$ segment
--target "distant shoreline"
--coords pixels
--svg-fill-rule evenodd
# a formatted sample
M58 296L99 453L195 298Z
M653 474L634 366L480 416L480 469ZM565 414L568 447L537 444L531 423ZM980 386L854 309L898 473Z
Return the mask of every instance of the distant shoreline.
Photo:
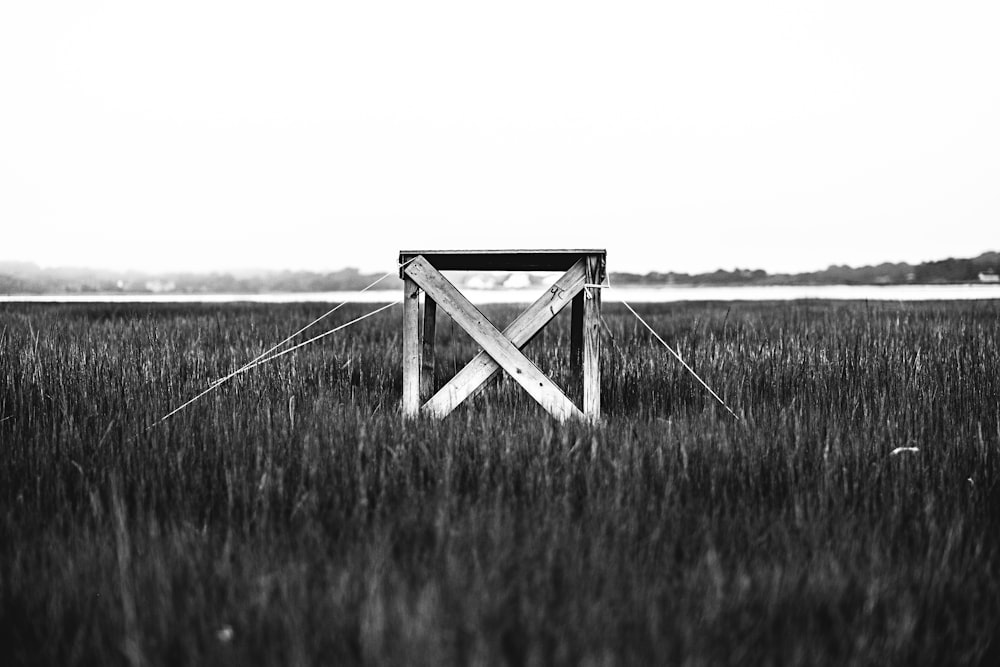
M1000 299L1000 283L960 283L919 285L616 285L602 291L605 302L663 303L689 301L748 301L841 300L915 301L926 300L987 300ZM400 291L396 289L364 291L346 290L311 292L212 293L108 293L14 294L0 295L0 303L159 303L163 304L204 303L210 304L239 303L272 303L323 302L385 303L400 299ZM524 303L534 301L545 288L536 286L532 288L500 289L462 289L472 302L481 304Z
M924 283L836 283L814 282L763 283L614 283L608 287L619 290L658 290L783 289L807 288L838 289L938 289L962 287L973 287L998 288L1000 284L978 281L926 282ZM202 297L213 299L220 297L235 298L242 296L257 298L273 297L287 299L299 295L336 294L354 294L363 292L353 289L324 290L198 291L178 291L108 290L51 292L47 293L23 292L0 293L0 299L35 299L50 301L65 297L75 299L99 299L109 297L116 300L131 297L165 299L177 297L185 300ZM467 293L538 294L539 290L545 290L548 285L534 285L519 287L468 287L458 284L459 289ZM397 294L399 287L374 289L365 292L371 294Z
M241 294L245 295L310 293L359 290L377 281L380 287L401 288L402 284L394 269L385 274L369 274L350 267L332 271L275 271L249 270L200 273L170 272L153 274L134 271L111 271L83 268L42 268L32 263L0 261L0 294L49 298L59 295L87 295L104 296L162 294L193 295ZM652 271L644 274L610 270L610 280L613 285L637 289L739 288L844 286L891 287L958 285L1000 282L1000 252L993 251L971 258L957 259L953 258L917 264L889 263L863 267L831 266L818 271L794 273L770 273L761 269L736 269L693 274L674 271ZM502 272L467 272L455 279L460 289L539 289L552 281L541 272Z

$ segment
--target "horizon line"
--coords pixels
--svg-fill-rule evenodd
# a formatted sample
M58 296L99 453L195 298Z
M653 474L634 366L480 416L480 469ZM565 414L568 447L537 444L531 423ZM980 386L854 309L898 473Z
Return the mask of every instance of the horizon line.
M314 268L287 268L235 267L212 269L157 269L115 268L86 265L46 265L33 260L0 259L0 272L5 264L27 265L42 271L78 271L101 272L116 274L139 274L148 276L163 275L237 274L313 273L318 274L354 271L361 275L371 275L378 274L379 270L369 270L354 266L346 265L335 268L318 269ZM831 263L825 267L799 271L774 271L760 267L743 266L723 267L701 271L688 271L665 269L652 269L644 272L630 269L608 269L609 273L628 273L642 275L654 273L681 274L695 276L723 272L748 271L752 272L763 271L768 275L797 275L820 272L834 268L842 268L857 269L904 265L914 266L952 260L965 261L977 259L986 255L997 254L998 250L985 250L977 255L965 257L948 257L917 262L903 261L885 261L874 264L853 265L844 263ZM521 271L514 269L501 271L470 271L467 273L508 273ZM526 273L552 273L543 271L526 271ZM395 267L391 267L386 273L395 272Z

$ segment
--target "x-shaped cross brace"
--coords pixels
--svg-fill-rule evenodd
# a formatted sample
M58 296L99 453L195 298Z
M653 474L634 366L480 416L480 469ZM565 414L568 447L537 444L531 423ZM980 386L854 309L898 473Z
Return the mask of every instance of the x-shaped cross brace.
M502 369L552 415L561 421L571 418L598 418L600 410L599 381L599 340L598 321L599 291L586 285L595 283L603 269L594 257L581 257L551 288L524 311L501 333L459 290L422 256L418 255L410 260L402 270L406 280L404 306L404 414L412 416L418 412L442 419L464 401L482 390ZM584 411L580 410L563 392L522 353L521 349L574 298L574 362L584 364ZM463 369L425 403L420 405L421 383L425 394L429 392L429 376L426 366L421 370L421 355L433 355L433 319L438 306L465 330L482 349ZM420 329L419 290L426 292L424 328ZM422 342L416 334L421 331L425 334Z

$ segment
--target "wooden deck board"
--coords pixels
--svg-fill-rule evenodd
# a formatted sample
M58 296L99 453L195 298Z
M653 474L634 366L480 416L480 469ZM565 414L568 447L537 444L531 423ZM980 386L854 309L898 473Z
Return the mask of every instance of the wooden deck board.
M424 256L430 265L439 270L502 271L566 271L582 257L606 257L606 249L555 249L523 250L516 250L402 250L399 255L400 265L418 256Z

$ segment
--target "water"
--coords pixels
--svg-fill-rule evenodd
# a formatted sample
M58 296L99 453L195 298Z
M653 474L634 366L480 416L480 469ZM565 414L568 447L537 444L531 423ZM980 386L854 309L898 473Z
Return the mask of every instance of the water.
M900 301L947 301L1000 299L1000 284L962 284L958 285L913 285L867 286L831 285L817 286L725 286L705 287L651 286L617 287L602 290L605 302L653 303L691 301L786 301L806 299ZM367 292L351 291L251 294L77 294L0 296L0 302L88 303L231 303L239 302L268 303L322 302L384 303L401 299L401 290L372 290ZM473 303L531 303L545 288L503 290L462 290Z

